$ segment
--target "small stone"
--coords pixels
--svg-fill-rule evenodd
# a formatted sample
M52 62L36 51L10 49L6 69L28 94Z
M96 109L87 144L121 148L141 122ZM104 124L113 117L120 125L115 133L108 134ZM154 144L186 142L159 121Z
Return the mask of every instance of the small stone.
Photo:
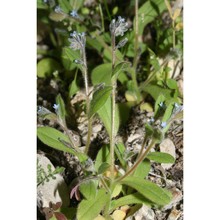
M132 217L131 216L125 219L128 220L154 220L155 216L155 214L153 210L147 206L145 205L143 205L137 212L136 211Z
M183 196L181 191L175 187L173 188L172 188L168 191L171 191L172 195L172 199L170 203L168 205L164 206L163 210L171 209L173 206L182 200Z
M175 209L173 209L167 219L168 220L176 220L180 217L181 213L182 212Z
M169 138L165 139L164 139L160 145L160 151L166 153L167 153L171 155L176 159L175 145L174 144ZM161 166L166 170L172 167L173 164L172 163L170 164L163 164L162 162Z
M46 180L44 184L40 184L37 188L37 192L38 196L39 204L41 204L41 208L49 207L49 203L52 202L54 205L58 202L62 202L62 206L67 207L69 204L69 195L68 188L63 178L60 174L55 174L56 179L50 179L48 183ZM48 158L43 155L37 154L37 158L39 162L38 164L44 169L47 174L48 168L46 167L50 164L52 172L55 168Z

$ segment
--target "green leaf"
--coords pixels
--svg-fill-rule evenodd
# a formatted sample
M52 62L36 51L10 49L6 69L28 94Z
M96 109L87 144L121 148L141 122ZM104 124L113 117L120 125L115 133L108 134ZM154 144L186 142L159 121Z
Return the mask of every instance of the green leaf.
M87 181L81 184L80 185L79 189L80 191L87 200L94 199L95 199L96 195L97 188L97 184L93 181L95 180L89 180L91 181Z
M167 79L166 82L167 86L171 89L177 89L178 87L176 80L172 79Z
M144 91L148 92L154 99L154 100L158 100L156 99L161 95L162 95L167 99L171 99L172 97L172 91L169 89L162 88L161 86L156 85L152 83L152 84L147 85L144 89Z
M93 69L91 75L92 84L95 85L97 85L101 83L105 83L106 87L107 85L111 85L111 75L112 67L111 63L104 63L106 64L102 64Z
M123 62L118 63L115 67L112 73L112 78L117 79L121 71L125 70L131 66L131 63L126 61L121 61Z
M138 11L139 25L139 35L142 35L145 27L148 23L152 22L157 16L161 15L161 14L166 8L166 4L165 6L164 0L150 0L152 1L148 1L141 6Z
M145 129L146 135L151 136L154 132L154 128L153 130L152 126L147 123L145 125Z
M75 76L75 77L71 84L70 83L69 92L69 98L72 98L74 94L75 95L79 90L79 88L76 81L77 76L77 72Z
M76 208L74 207L65 207L61 206L60 211L62 213L66 216L68 220L72 220L73 216L76 215Z
M98 174L101 174L108 170L110 166L110 164L106 162L105 162L101 164L98 169Z
M104 60L107 62L112 62L112 48L110 47L107 48L109 49L105 48L104 51ZM119 60L123 60L123 56L119 50L116 50L116 54L115 52L116 56L116 61L118 59Z
M37 130L37 135L40 140L45 144L57 150L70 153L78 157L81 162L86 160L87 158L87 156L81 153L76 152L72 149L64 145L60 140L65 141L65 142L70 144L69 138L65 135L59 131L53 128L44 126L46 127L38 127Z
M94 220L94 218L98 216L98 215L106 204L109 198L109 197L108 193L107 195L104 189L100 189L97 194L97 195L95 199L86 200L82 200L79 205L78 207L77 214L77 219L80 220Z
M174 106L174 104L172 101L167 107L163 117L162 121L165 122L169 120L172 114Z
M148 112L153 112L153 108L151 104L147 102L143 103L140 105L140 110L143 110L141 111L146 110Z
M113 190L111 196L111 198L113 198L117 196L121 193L122 189L122 185L120 184L116 184L116 185Z
M170 193L166 190L161 188L154 183L153 183L150 181L142 179L142 178L130 176L131 177L126 177L125 179L121 181L121 183L129 186L135 189L136 190L146 198L159 205L164 205L168 204L171 200L171 193Z
M37 135L40 140L45 144L55 149L60 150L62 151L71 153L75 155L75 151L74 153L73 149L69 148L63 144L60 140L62 140L70 144L68 137L59 131L53 128L44 126L46 127L38 127L37 130Z
M72 50L72 49L68 47L64 47L62 50L62 54L61 55L62 59L62 63L65 68L65 69L69 70L73 70L74 68L79 67L79 65L75 63L75 60L80 58L80 54L78 50Z
M160 163L173 163L175 162L175 158L171 155L167 153L157 152L152 152L150 153L146 156L149 160L150 160Z
M123 157L125 150L126 149L123 143L117 143L115 147L115 153L117 156L117 157L121 164L124 169L126 166L126 162L124 158Z
M105 103L98 111L99 112L97 112L102 121L103 122L106 129L109 135L111 134L111 103L112 101L110 96ZM117 104L116 103L115 120L115 132L116 134L119 128L119 121L120 123L119 118L120 118L119 115L119 108Z
M102 164L106 162L106 163L110 163L110 156L109 145L104 145L99 151L96 157L95 164L95 169L98 173L98 170L101 165Z
M60 6L63 11L68 14L72 9L71 5L70 4L67 0L58 0Z
M42 1L44 0L37 0L37 8L40 9L48 9L48 5L47 4Z
M149 200L144 197L144 196L139 193L133 193L135 194L131 194L120 198L116 200L114 200L111 202L111 206L110 211L112 211L121 206L135 204L145 204L145 205L150 207L154 204Z
M155 112L154 110L154 114L157 115L158 112L160 108L161 108L159 104L162 103L164 103L165 99L164 95L159 95L156 100L154 108Z
M87 45L93 48L99 52L100 53L102 48L103 48L101 44L98 42L96 38L93 38L89 36L88 37L87 35L86 40ZM91 35L92 37L92 34Z
M102 89L97 90L93 95L93 99L92 99L90 108L89 117L90 118L101 108L102 108L104 104L105 104L107 100L110 96L112 89L112 87L108 86L109 87L105 87Z
M64 101L63 100L60 94L58 94L56 98L56 102L58 106L59 104L58 113L60 118L64 121L65 121L66 112L65 107Z
M58 62L51 58L45 58L41 60L40 60L37 65L37 76L41 78L44 78L52 75L53 72L57 70L59 71L61 68L60 64Z
M148 174L150 170L151 167L150 162L148 159L144 159L138 166L133 173L132 176L142 178L144 179Z

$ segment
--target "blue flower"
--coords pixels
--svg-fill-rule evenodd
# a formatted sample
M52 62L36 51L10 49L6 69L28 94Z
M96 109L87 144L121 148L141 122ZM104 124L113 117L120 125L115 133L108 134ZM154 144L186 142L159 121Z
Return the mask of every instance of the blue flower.
M59 5L57 6L56 6L54 10L55 12L60 14L64 14L64 13Z
M163 107L164 103L162 102L160 102L159 105L161 107Z
M151 116L149 121L152 123L156 120L152 117Z
M53 107L55 110L56 112L59 108L59 104L54 104Z
M163 128L167 126L167 123L166 122L162 122L161 125L162 129Z
M79 16L76 10L72 10L70 13L71 16L75 18L79 18Z
M117 22L114 18L111 22L109 28L112 34L115 34L115 36L119 36L119 35L123 36L124 34L128 29L128 23L124 21L126 20L120 16L118 16L118 18Z
M75 31L69 35L72 37L68 39L71 44L70 43L70 48L74 50L80 50L84 48L86 43L86 39L85 34L84 32L80 33L79 33Z

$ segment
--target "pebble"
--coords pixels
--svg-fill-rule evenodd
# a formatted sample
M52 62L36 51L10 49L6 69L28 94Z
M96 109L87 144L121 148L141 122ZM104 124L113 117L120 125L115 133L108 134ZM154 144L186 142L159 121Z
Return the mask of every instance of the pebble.
M175 145L174 144L169 138L165 138L167 139L164 139L160 145L160 151L166 153L170 154L176 159ZM166 170L172 167L173 166L172 162L171 164L163 164L162 162L161 166Z
M58 202L62 202L62 206L68 206L70 201L69 200L69 194L67 186L63 178L60 174L55 174L57 175L53 175L57 178L55 179L50 179L49 182L44 181L46 182L43 184L45 185L41 184L37 187L38 203L39 204L41 204L41 207L38 208L49 207L49 203L51 202L54 204L56 204ZM47 174L47 168L48 164L51 165L51 169L52 171L56 169L55 168L48 158L43 155L37 154L37 158L39 161L39 163L45 171Z
M155 214L153 210L147 206L145 205L143 205L140 209L131 216L130 215L127 219L126 217L126 220L154 220L155 216Z

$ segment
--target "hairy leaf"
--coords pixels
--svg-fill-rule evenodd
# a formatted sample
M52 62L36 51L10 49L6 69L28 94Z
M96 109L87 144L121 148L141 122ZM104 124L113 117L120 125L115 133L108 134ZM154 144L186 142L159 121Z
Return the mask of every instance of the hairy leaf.
M106 163L110 163L110 156L109 145L104 145L99 151L96 157L95 164L95 168L98 173L98 170L101 165L102 164L106 162Z
M121 183L129 186L135 189L146 198L159 205L164 205L168 204L171 200L171 194L166 190L161 188L154 183L150 181L146 180L143 179L138 177L130 176L131 177L126 177L125 179L121 181Z
M87 200L94 199L96 196L96 190L97 192L96 187L97 186L94 181L95 180L90 180L81 184L80 185L79 189L80 191Z
M152 152L150 153L146 156L149 160L150 160L160 163L173 163L175 162L175 158L171 155L167 153L157 152Z
M72 149L64 145L61 141L63 141L70 144L68 137L59 131L53 128L44 126L46 127L41 127L37 128L37 135L40 140L45 144L57 150L70 153L78 157L80 161L82 161L86 160L87 156L83 154L76 152Z
M68 14L72 9L71 5L70 4L67 0L58 0L60 6L63 11Z
M51 76L54 71L59 70L61 69L60 64L58 62L51 58L45 58L41 60L40 60L37 65L37 76L41 78L45 78L46 77Z
M154 204L149 200L144 197L144 196L137 192L138 193L131 194L120 198L116 200L113 200L111 203L111 209L109 210L114 210L119 207L121 206L135 204L144 204L150 207Z
M108 170L110 168L110 164L106 162L105 162L101 164L98 169L98 174L101 174Z
M122 72L124 70L125 70L131 66L131 63L126 61L121 61L123 62L118 63L115 67L112 73L112 78L113 78L117 79L121 71Z
M144 179L148 174L150 170L151 164L150 166L150 161L148 159L144 159L138 166L134 172L133 172L132 176L142 178Z
M58 94L56 98L56 102L58 106L59 105L58 111L59 117L63 120L65 120L66 113L65 106L64 102L60 94Z
M111 78L112 64L110 63L104 63L106 64L102 64L96 67L92 70L91 77L92 83L93 85L97 85L101 83L105 83L105 85L111 85Z
M97 113L98 113L99 116L104 124L107 131L110 136L111 132L111 120L112 122L111 117L111 103L112 101L110 96L105 103L102 107L102 108L99 109ZM115 118L115 132L116 134L119 128L119 121L120 123L119 118L120 118L119 116L120 112L119 114L119 109L118 105L116 105Z
M150 0L145 3L140 7L138 12L139 24L139 35L142 35L145 27L148 23L152 22L157 16L161 15L161 14L166 8L166 4L165 6L164 0Z
M93 98L91 102L89 117L92 117L99 109L103 107L109 97L111 93L112 87L108 86L109 87L105 87L102 89L100 89L95 92L93 96Z
M109 195L107 194L106 193L104 189L100 189L98 192L96 197L95 198L95 199L86 200L82 200L79 205L78 207L77 214L77 219L80 220L93 220L101 211L105 205L108 199L109 199Z

